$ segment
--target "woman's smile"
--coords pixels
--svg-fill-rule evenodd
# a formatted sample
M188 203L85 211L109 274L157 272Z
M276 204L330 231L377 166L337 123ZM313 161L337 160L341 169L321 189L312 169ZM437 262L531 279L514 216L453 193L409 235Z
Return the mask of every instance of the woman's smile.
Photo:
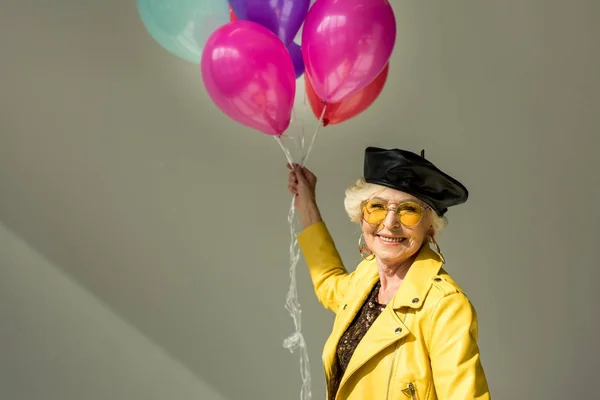
M385 245L390 245L394 246L395 245L399 245L405 242L407 238L403 237L397 237L381 235L376 235L380 242Z

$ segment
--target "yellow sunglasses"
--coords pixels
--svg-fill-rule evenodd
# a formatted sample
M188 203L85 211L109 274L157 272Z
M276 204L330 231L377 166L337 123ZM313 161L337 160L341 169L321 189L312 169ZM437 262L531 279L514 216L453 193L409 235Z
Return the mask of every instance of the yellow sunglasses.
M383 200L369 200L362 203L362 217L366 222L372 225L379 225L385 220L389 211L395 211L398 219L401 224L405 226L410 227L417 225L422 219L425 209L429 208L429 206L422 206L416 202L410 201L402 202L395 206L390 206L388 201Z

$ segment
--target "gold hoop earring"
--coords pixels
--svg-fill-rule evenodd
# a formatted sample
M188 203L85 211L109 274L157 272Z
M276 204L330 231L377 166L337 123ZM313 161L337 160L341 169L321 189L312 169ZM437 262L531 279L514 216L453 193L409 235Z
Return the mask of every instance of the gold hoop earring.
M445 259L437 242L433 236L430 236L430 242L434 245L435 249L435 251L441 259L443 265L444 263L445 265Z
M375 257L374 253L370 250L364 241L364 234L365 233L361 232L358 242L359 252L361 256L362 259L366 261L370 261L374 259Z

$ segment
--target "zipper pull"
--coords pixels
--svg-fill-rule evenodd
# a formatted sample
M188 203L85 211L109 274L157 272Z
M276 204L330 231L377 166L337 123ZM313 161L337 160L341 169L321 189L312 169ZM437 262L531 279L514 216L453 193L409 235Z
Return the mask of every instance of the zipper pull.
M405 389L402 389L402 393L406 396L410 398L412 400L417 400L416 394L416 390L414 385L411 381L411 383L409 383Z

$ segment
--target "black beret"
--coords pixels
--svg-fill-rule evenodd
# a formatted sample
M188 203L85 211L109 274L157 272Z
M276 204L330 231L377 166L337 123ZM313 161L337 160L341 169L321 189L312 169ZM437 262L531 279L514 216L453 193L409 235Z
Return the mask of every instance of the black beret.
M424 158L424 153L420 156L409 151L397 149L383 149L369 146L365 151L364 170L364 177L366 182L380 185L410 194L429 204L439 216L443 216L449 207L465 203L468 197L468 191L460 182L443 172L430 162Z

